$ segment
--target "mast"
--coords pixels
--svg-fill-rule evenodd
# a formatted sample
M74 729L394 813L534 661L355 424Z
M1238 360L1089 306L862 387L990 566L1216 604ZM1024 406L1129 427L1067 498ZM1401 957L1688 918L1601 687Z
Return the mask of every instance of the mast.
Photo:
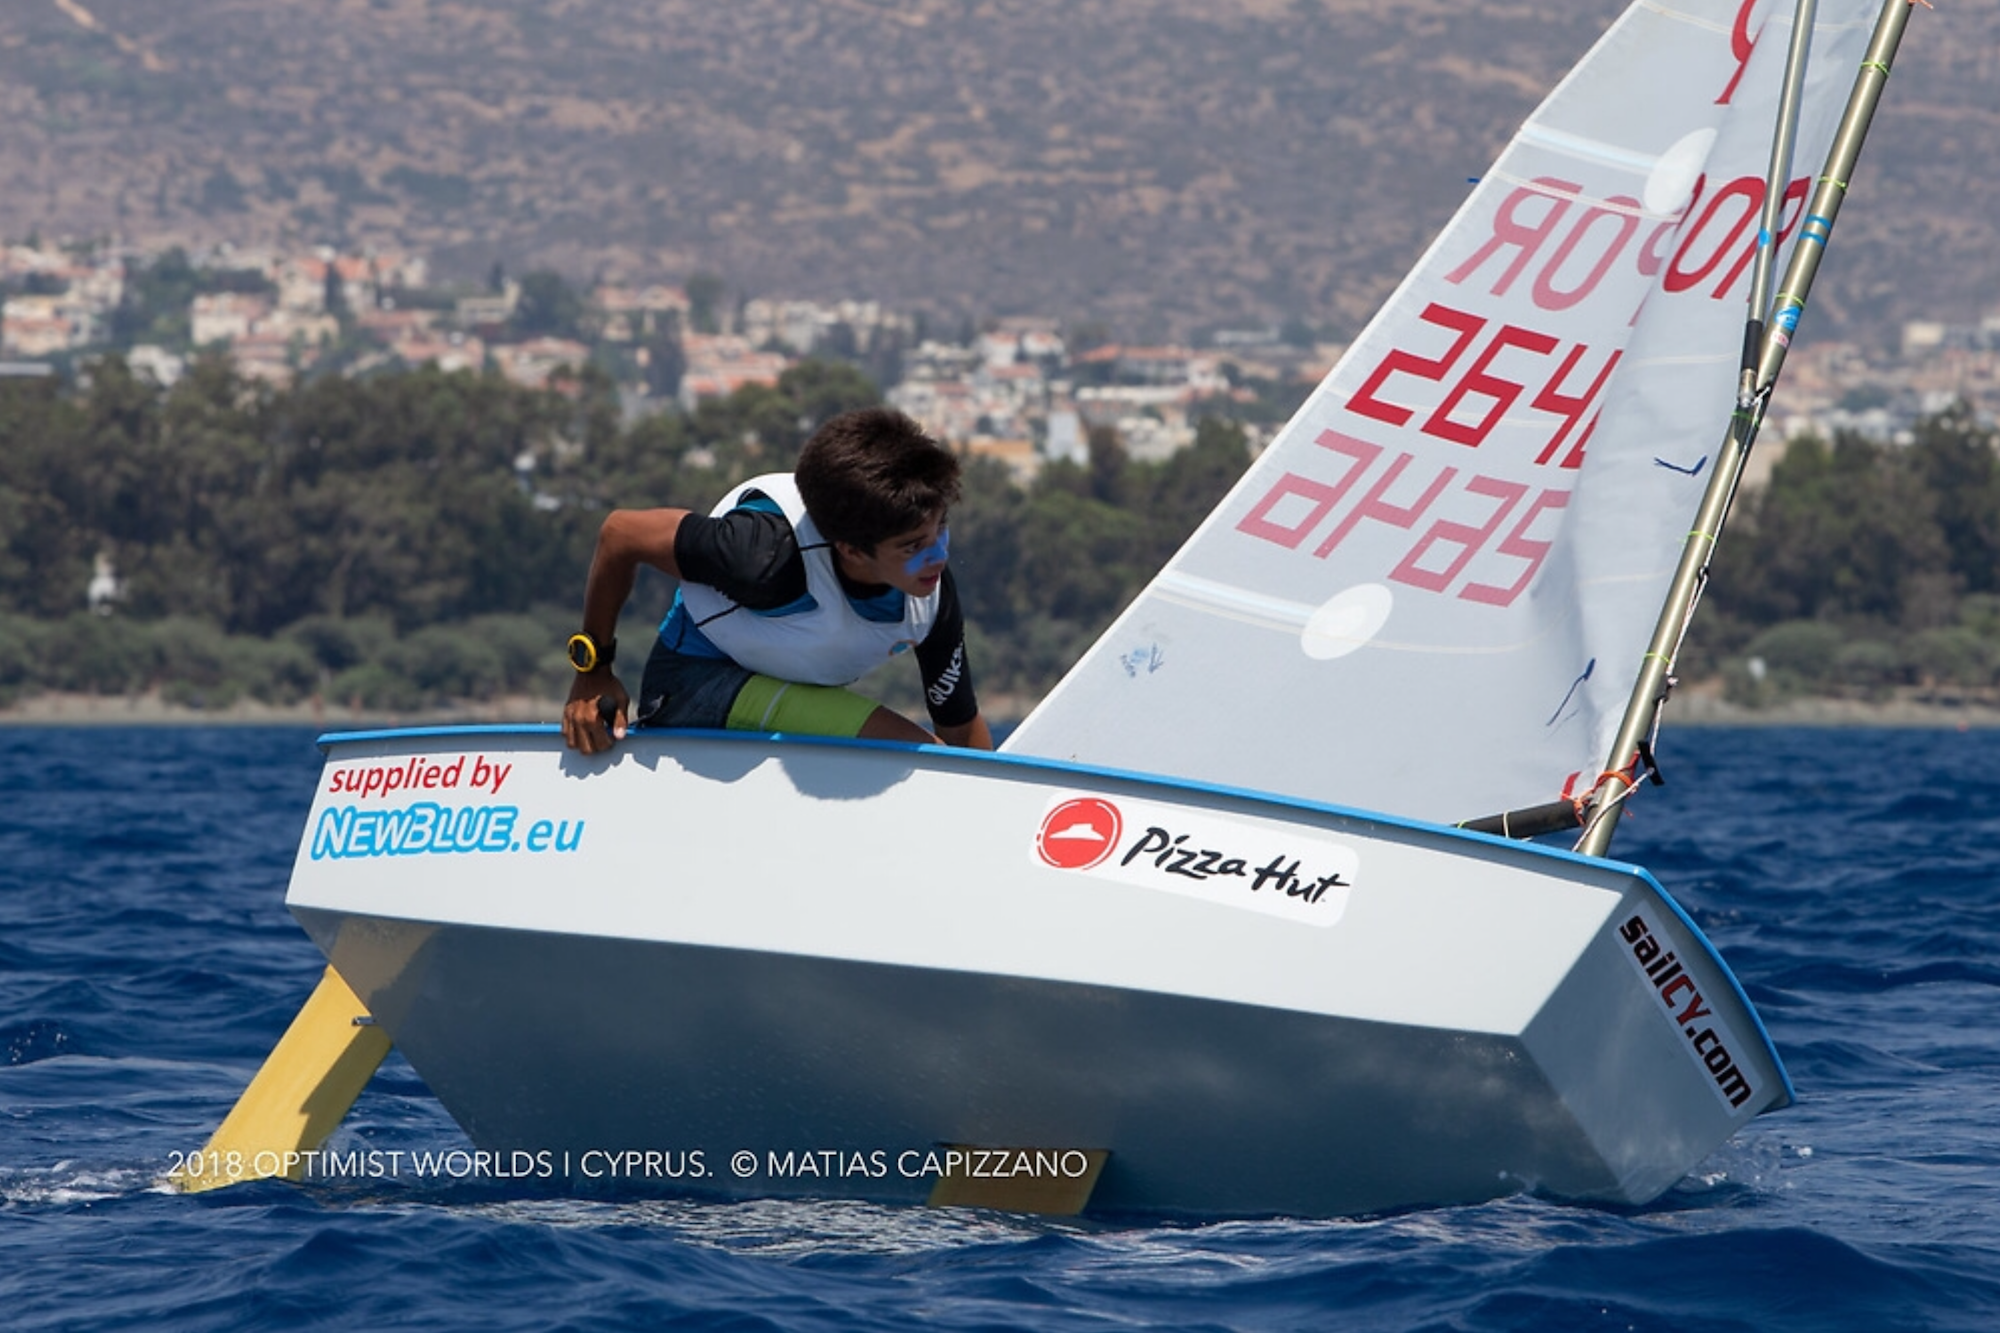
M1673 681L1672 669L1694 609L1707 582L1714 551L1822 257L1915 0L1885 0L1822 173L1812 195L1768 321L1753 304L1746 341L1760 343L1753 370L1747 344L1741 393L1642 665L1605 766L1589 798L1590 815L1575 849L1587 855L1604 856L1615 831L1620 805L1633 784L1642 757L1650 763L1650 740ZM1772 167L1777 170L1792 133L1786 117L1796 118L1795 74L1789 72ZM1802 67L1804 44L1795 27L1791 63ZM1766 217L1771 217L1772 197L1783 191L1783 180L1767 186ZM1774 241L1760 245L1759 266L1764 266ZM1753 277L1753 299L1762 300Z
M1789 179L1817 0L1798 0L1769 163L1748 307L1737 407L1744 411L1755 403L1759 362L1765 331L1784 195Z

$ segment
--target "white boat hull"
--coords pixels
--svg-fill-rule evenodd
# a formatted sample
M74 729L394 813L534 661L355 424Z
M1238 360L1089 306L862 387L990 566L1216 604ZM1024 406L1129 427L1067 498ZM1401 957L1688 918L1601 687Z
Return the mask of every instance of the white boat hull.
M1785 1074L1754 1014L1713 949L1643 870L1471 834L1201 786L961 751L701 733L641 733L599 760L567 754L552 729L384 733L335 738L293 876L288 905L478 1148L587 1177L623 1161L622 1184L735 1194L814 1194L922 1201L937 1181L928 1156L944 1145L1110 1152L1091 1206L1152 1212L1331 1215L1487 1198L1519 1190L1636 1203L1656 1197L1755 1114L1790 1101ZM1067 833L1110 835L1095 865Z

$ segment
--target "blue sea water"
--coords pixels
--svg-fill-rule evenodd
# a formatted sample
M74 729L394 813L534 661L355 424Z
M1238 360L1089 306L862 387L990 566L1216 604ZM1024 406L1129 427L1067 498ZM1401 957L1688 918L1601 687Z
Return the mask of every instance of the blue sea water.
M1651 868L1720 946L1769 1026L1801 1095L1796 1107L1759 1119L1651 1207L1588 1208L1533 1197L1340 1221L1075 1222L829 1202L668 1202L447 1179L252 1185L182 1197L159 1184L174 1155L198 1149L316 981L322 960L282 907L283 888L320 766L310 732L285 729L0 729L0 1326L11 1329L569 1328L676 1327L754 1330L966 1329L1985 1330L2000 1328L2000 792L1990 733L1678 729L1663 746L1670 784L1643 792L1615 850ZM437 1151L470 1146L404 1063L392 1054L336 1142Z

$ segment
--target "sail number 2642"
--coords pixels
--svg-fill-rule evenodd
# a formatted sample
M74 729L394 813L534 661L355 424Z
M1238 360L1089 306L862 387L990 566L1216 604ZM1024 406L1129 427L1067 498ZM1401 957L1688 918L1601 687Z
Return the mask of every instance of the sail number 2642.
M1429 515L1430 521L1386 575L1393 581L1439 593L1455 590L1458 598L1501 607L1511 604L1532 581L1547 554L1558 511L1568 506L1569 492L1478 474L1460 479L1460 468L1425 464L1406 478L1417 459L1405 451L1390 456L1383 446L1327 429L1315 442L1349 461L1342 475L1329 482L1285 472L1237 525L1240 532L1296 550L1317 534L1311 553L1324 559L1364 523L1376 523L1415 532ZM1372 482L1351 505L1342 506L1366 474ZM1453 517L1431 516L1443 496Z
M1618 351L1594 352L1587 347L1432 302L1418 317L1438 342L1431 350L1397 349L1386 354L1342 406L1354 432L1323 428L1314 440L1332 456L1326 474L1286 471L1236 525L1244 534L1325 559L1366 523L1417 533L1385 575L1395 582L1479 603L1506 607L1531 583L1547 553L1570 491L1440 464L1434 450L1396 451L1362 437L1386 425L1466 448L1497 450L1500 468L1512 471L1523 465L1569 472L1581 464L1599 398L1619 359Z

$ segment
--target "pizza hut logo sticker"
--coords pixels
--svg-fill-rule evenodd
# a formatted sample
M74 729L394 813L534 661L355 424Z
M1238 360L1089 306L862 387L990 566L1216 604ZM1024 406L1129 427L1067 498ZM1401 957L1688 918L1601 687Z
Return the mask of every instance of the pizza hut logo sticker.
M1048 865L1062 870L1087 870L1105 861L1119 845L1123 822L1118 808L1107 800L1091 797L1066 800L1054 807L1044 818L1036 842L1039 858Z
M1114 802L1099 796L1052 792L1034 840L1032 864L1075 874L1091 881L1106 881L1197 899L1215 905L1278 917L1297 924L1326 928L1340 921L1360 872L1359 849L1332 832L1300 821L1245 818L1187 803L1158 802L1135 797ZM1142 900L1109 897L1127 910L1147 910Z

